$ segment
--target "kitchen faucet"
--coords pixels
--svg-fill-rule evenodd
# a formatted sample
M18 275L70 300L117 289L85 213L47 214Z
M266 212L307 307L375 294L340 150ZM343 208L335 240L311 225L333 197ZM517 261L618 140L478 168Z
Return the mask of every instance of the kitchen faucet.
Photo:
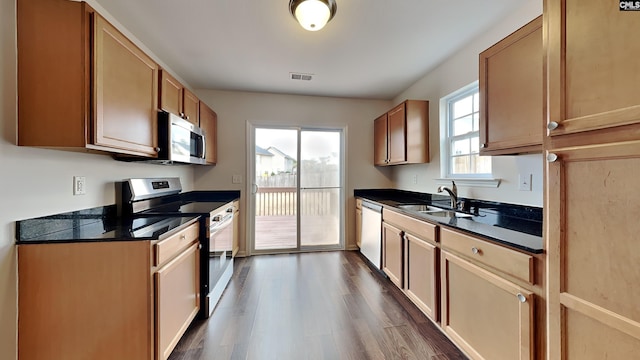
M452 187L451 189L445 186L439 186L437 190L438 194L444 191L448 192L449 196L450 196L451 206L452 209L457 209L457 188L454 181L452 181Z

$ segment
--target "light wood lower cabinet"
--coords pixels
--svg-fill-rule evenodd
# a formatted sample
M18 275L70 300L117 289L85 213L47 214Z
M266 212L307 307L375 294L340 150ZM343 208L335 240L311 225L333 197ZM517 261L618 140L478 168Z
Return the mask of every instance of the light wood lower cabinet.
M73 360L94 359L153 359L152 337L153 315L150 305L152 299L150 241L114 241L53 244L18 245L18 352L20 360L65 359Z
M434 244L409 234L405 234L406 244L405 258L406 264L405 293L428 317L435 321L439 321L438 276L438 255L439 251Z
M438 250L436 245L437 239L437 226L423 221L418 220L391 210L383 209L383 243L384 253L383 270L396 285L404 291L407 296L421 311L435 322L439 320L439 302L438 291L439 287Z
M443 249L441 263L442 301L442 326L446 334L473 359L534 359L534 297L532 293Z
M155 297L156 331L156 349L157 359L167 359L178 342L198 312L200 303L199 292L199 254L198 243L195 243L160 269L154 274L156 293Z
M551 150L557 159L548 165L548 195L549 291L549 359L636 359L640 353L640 256L638 237L640 230L640 194L637 190L640 173L640 140Z
M30 244L18 246L18 353L21 360L63 359L68 360L101 359L166 359L175 345L199 310L199 254L198 223L197 222L161 241L120 241Z
M390 280L401 289L403 286L403 263L404 232L401 230L387 223L383 222L382 225L382 248L383 255L382 262L382 270L388 275Z

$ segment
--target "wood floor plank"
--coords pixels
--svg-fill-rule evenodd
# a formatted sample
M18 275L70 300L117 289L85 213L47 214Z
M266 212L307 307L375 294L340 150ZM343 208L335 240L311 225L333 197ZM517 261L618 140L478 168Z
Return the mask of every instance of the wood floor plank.
M169 360L224 359L330 360L411 359L455 360L467 358L385 277L371 268L357 251L338 251L298 254L265 255L236 259L233 277L209 320L195 320L171 355Z

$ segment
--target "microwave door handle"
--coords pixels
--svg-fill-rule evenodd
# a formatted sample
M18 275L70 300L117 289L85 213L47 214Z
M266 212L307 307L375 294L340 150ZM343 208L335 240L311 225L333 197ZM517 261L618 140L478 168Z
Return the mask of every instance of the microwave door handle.
M207 134L204 134L200 136L200 138L202 145L202 159L205 159L206 157L206 146L205 135Z

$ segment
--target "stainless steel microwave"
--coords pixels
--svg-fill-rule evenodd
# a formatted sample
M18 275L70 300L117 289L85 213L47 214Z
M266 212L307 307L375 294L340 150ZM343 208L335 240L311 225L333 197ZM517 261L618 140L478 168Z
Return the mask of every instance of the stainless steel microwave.
M158 113L158 131L157 135L158 147L158 157L153 159L134 156L122 155L116 155L115 158L122 161L131 161L169 165L176 164L206 164L205 156L206 152L206 148L205 133L197 126L187 121L176 115L162 111Z
M206 144L204 132L197 126L171 113L163 112L159 112L158 117L158 143L159 147L158 160L169 162L197 164L205 164Z

